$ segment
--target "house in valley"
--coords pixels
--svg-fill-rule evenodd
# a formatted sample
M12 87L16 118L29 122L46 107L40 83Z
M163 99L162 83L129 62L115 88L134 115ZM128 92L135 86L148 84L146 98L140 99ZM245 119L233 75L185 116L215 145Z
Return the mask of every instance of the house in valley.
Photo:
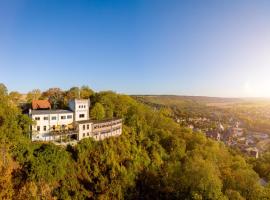
M221 135L218 131L214 131L210 130L212 131L207 131L206 134L207 137L215 140L220 141L221 139Z

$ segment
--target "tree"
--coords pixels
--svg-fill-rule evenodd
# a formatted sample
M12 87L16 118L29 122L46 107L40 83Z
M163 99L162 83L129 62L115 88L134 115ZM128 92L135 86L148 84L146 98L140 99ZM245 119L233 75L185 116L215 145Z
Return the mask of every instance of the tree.
M103 104L97 103L96 103L92 109L90 113L91 118L98 120L100 120L104 119L105 115L105 111L103 106L101 105Z
M53 109L61 108L64 107L64 92L59 88L49 88L48 90L42 93L42 97L45 98L47 98L51 104Z
M227 190L226 192L226 196L230 199L228 200L244 200L244 199L240 194L239 192L232 190Z
M67 95L68 100L73 99L79 99L80 97L80 88L78 87L74 87L70 88L67 92L66 97Z
M222 183L220 178L219 177L219 172L214 164L208 160L204 160L201 158L196 156L196 157L189 159L191 158L188 159L183 168L184 172L180 178L181 182L180 190L183 190L183 194L184 193L188 192L190 197L199 196L201 196L203 200L204 199L223 199L222 188ZM195 198L190 198L193 199Z
M41 91L39 89L36 89L32 90L33 91L27 93L27 102L33 102L31 101L36 100L40 99L41 95Z
M89 99L94 93L94 91L87 86L82 86L80 89L80 98L85 99Z
M0 199L12 199L13 193L14 195L12 180L12 174L15 170L16 168L16 164L9 156L7 147L3 145L1 145L0 148L1 157L0 158Z
M6 86L2 83L0 83L0 95L7 95L8 91Z
M16 91L13 91L9 93L9 97L12 102L17 105L21 100L22 96L22 94L20 94L20 93Z
M56 146L52 144L48 145L44 144L38 148L34 150L32 159L27 163L28 165L27 169L28 171L27 173L30 180L35 181L44 181L47 183L52 183L59 180L64 177L65 174L67 169L66 169L69 159L68 161L68 156L67 152Z
M261 177L266 178L269 182L270 180L270 152L267 152L263 154L260 158L255 161L255 164L254 169Z

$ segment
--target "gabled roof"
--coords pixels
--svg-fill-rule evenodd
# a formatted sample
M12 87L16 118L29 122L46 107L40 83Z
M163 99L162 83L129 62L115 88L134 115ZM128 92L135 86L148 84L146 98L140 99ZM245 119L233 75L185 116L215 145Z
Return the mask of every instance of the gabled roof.
M32 103L32 109L36 110L39 109L51 109L51 105L49 101L47 100L33 100Z

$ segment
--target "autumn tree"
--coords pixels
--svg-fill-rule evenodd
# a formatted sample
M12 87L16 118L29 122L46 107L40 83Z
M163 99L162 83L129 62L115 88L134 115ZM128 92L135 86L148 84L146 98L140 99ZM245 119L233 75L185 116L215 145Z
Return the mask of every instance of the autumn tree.
M10 156L8 152L9 148L5 145L3 143L0 147L0 155L1 153L0 162L0 199L12 199L12 198L14 194L12 179L12 174L18 166Z
M78 87L74 87L70 88L67 92L66 95L69 100L72 99L79 99L80 97L80 88Z
M33 91L27 93L27 97L25 98L27 98L27 102L30 102L34 100L38 100L41 96L41 91L39 89L36 89L32 90Z
M42 97L48 99L51 104L53 109L61 108L64 107L64 92L59 88L49 88L48 90L42 93Z
M22 97L22 93L21 95L20 93L16 91L13 91L9 93L9 97L12 102L17 105L20 103Z
M8 91L6 86L2 83L0 83L0 94L5 95L7 95Z

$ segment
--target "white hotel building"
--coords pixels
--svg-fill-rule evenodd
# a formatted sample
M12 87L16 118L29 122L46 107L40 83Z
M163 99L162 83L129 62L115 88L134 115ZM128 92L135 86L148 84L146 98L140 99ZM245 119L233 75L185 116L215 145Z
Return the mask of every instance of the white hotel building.
M113 119L100 121L96 121L90 120L89 113L90 104L90 100L80 100L76 99L69 102L69 110L53 110L49 109L45 110L29 110L29 116L33 119L34 123L31 128L32 136L32 141L45 141L62 140L62 138L66 136L73 137L79 140L86 138L91 137L96 140L101 140L109 137L121 135L122 131L122 119Z

